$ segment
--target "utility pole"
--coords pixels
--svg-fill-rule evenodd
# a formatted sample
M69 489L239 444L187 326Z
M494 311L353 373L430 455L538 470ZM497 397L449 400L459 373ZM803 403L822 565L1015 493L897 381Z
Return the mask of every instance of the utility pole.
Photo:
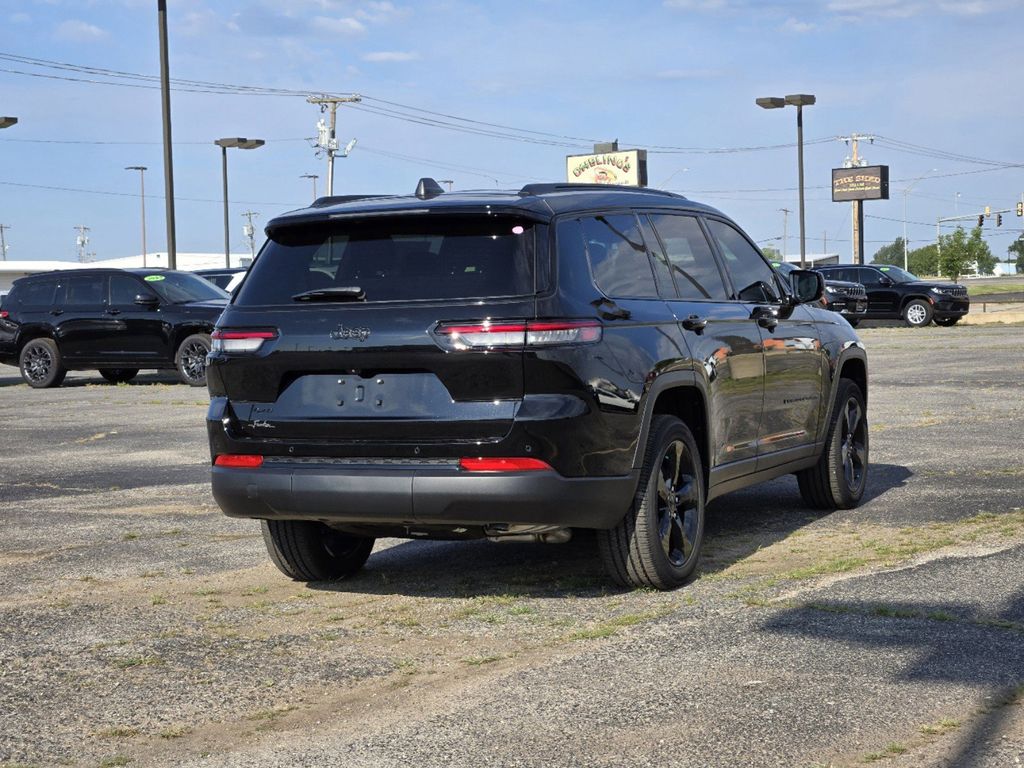
M863 201L855 200L852 204L853 264L864 264L864 224ZM838 137L838 139L851 146L852 154L844 162L844 168L854 168L866 166L868 161L858 155L858 141L866 140L873 144L875 136L853 133L849 136Z
M85 264L87 257L85 249L89 242L89 238L87 234L90 230L89 226L81 225L77 225L73 228L78 231L78 235L76 238L76 246L78 250L78 261Z
M172 146L167 30L167 17L166 0L158 0L158 15L161 80L161 100L162 108L166 219L167 235L168 268L173 270L177 268L176 259L176 246Z
M8 225L4 224L0 224L0 260L6 260L6 254L9 246L6 245L5 236L5 230L12 228Z
M244 234L248 241L251 255L254 260L255 256L254 229L253 222L253 217L258 217L258 213L250 210L245 212L241 215L247 218L247 223L243 228Z
M302 178L308 178L312 179L313 199L314 203L317 198L317 191L316 180L320 177L316 174L304 174L299 177Z
M788 214L792 211L785 208L777 209L784 214L782 245L782 251L783 261L786 261L787 243Z
M827 247L827 230L823 232L823 256L827 256L828 252Z
M361 102L361 96L355 94L345 97L325 96L309 96L306 102L320 105L322 111L329 111L329 123L325 124L323 118L318 122L318 142L316 146L326 154L328 163L327 168L327 196L333 196L334 170L334 159L338 151L338 144L336 135L337 109L339 104ZM346 148L342 156L346 156L354 144L354 139Z
M147 253L146 244L145 202L144 172L148 169L144 166L129 166L124 169L127 170L140 171L141 218L142 256L142 267L146 268Z

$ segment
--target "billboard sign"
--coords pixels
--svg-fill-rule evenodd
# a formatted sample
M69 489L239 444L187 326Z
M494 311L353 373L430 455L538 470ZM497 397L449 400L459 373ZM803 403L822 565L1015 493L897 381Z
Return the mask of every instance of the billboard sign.
M645 187L647 183L647 165L646 150L628 150L582 155L567 156L567 179L570 183L593 184L609 184Z
M842 168L832 169L832 196L833 202L841 202L863 200L889 199L889 166L880 165L851 168Z

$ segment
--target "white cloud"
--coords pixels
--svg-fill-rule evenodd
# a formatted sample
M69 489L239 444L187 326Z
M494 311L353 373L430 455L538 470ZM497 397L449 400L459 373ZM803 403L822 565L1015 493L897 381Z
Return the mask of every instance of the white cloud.
M370 62L405 62L417 60L421 57L418 52L390 51L378 51L365 54L361 57L363 61Z
M84 21L71 19L63 22L57 27L55 34L57 38L64 40L75 42L93 42L105 39L109 34L99 27Z
M360 34L366 32L366 25L354 17L335 17L317 16L312 21L312 26L319 31L331 34Z
M926 10L926 4L921 2L906 2L906 0L832 0L827 5L828 10L853 17L873 15L889 18L908 18Z
M354 13L356 17L372 23L385 23L393 19L406 15L409 11L397 7L391 2L387 0L376 1L370 0Z
M780 30L786 32L801 34L809 32L815 29L815 24L808 22L801 21L795 18L790 17L781 25Z

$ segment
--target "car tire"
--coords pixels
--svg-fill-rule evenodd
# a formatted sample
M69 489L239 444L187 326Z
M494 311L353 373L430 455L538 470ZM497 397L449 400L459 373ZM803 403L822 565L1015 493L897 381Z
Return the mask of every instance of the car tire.
M140 369L116 368L111 369L100 369L99 373L107 381L115 384L126 383L132 380L138 373Z
M51 338L38 338L29 341L23 348L19 357L19 366L23 380L33 388L46 388L59 386L65 378L67 372L63 365L61 356L56 344Z
M945 317L943 318L934 318L934 322L937 326L946 327L951 327L957 324L961 318L959 317Z
M648 437L637 491L631 508L615 528L598 532L599 547L605 567L616 582L625 587L645 587L666 590L682 586L693 573L699 559L704 532L704 479L700 454L690 429L679 419L666 415L655 415L652 421Z
M191 386L199 387L206 386L206 358L211 348L211 337L207 334L194 334L185 338L179 346L175 355L175 363L180 381Z
M280 571L295 581L333 581L355 574L364 565L372 550L375 542L373 538L350 535L339 532L320 522L300 520L261 520L264 541L271 560Z
M820 509L849 509L858 505L864 494L869 466L869 436L865 402L859 386L850 379L840 379L824 451L815 466L796 473L802 498L809 507Z
M919 299L911 300L904 308L903 313L903 318L906 324L911 327L916 328L926 327L931 321L933 312L930 304L926 301Z

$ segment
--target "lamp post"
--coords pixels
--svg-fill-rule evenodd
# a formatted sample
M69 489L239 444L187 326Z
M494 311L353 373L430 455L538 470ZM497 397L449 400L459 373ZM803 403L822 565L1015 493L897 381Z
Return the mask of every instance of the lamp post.
M6 260L6 253L8 248L4 239L4 233L8 226L0 224L0 260ZM4 117L0 117L0 129L7 128L17 124L19 118L6 116Z
M259 139L250 139L239 137L217 139L214 143L222 149L223 208L224 226L225 264L226 268L230 268L229 226L228 193L227 148L254 149L264 145L266 141Z
M767 109L782 108L787 105L796 106L797 110L799 207L801 268L806 268L805 213L803 150L803 131L802 108L816 103L816 96L809 94L792 94L784 97L765 97L756 99L757 105Z
M142 256L142 267L146 268L147 251L146 244L145 202L144 172L148 169L144 166L128 166L124 170L139 171L140 173L141 218Z
M316 180L320 177L316 174L307 174L300 175L300 178L307 178L312 179L313 199L314 203L317 198Z
M903 229L904 253L904 270L909 272L909 254L907 238L907 201L910 192L916 184L930 177L924 176L913 180L903 191L904 201ZM932 168L929 173L936 173L938 169Z

